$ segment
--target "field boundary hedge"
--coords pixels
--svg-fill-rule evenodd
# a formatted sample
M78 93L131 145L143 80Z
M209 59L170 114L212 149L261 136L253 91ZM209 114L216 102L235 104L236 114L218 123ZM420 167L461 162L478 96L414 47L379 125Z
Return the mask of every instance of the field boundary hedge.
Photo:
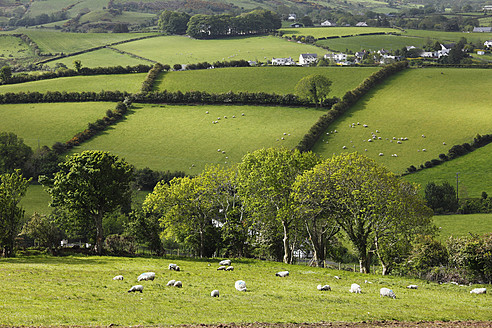
M295 148L301 151L310 151L328 128L328 126L344 113L374 87L389 77L407 68L409 63L406 61L402 61L391 64L384 67L380 70L372 74L368 77L358 86L354 89L348 92L343 96L342 100L334 104L330 110L319 118L317 122L312 126L306 135L304 136Z

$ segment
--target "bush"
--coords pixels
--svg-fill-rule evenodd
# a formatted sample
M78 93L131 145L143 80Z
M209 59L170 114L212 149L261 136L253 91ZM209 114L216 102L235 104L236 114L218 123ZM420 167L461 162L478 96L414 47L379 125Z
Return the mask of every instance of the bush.
M134 255L136 250L135 246L134 237L130 236L125 236L114 234L115 235L110 235L106 237L104 246L106 251L110 254L119 256L128 255Z
M418 235L415 239L411 253L405 265L410 272L421 277L429 273L434 268L443 266L448 263L448 253L445 246L431 236L425 235Z
M481 236L475 235L468 237L450 238L447 243L450 255L449 263L456 268L464 268L467 278L471 281L479 283L490 283L492 280L492 233Z

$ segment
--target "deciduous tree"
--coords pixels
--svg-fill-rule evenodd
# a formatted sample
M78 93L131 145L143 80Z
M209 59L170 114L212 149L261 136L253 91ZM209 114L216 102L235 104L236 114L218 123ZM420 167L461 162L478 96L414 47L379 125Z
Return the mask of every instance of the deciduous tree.
M317 74L313 74L304 77L296 84L295 89L296 94L302 97L310 99L314 103L321 106L324 99L326 99L331 89L332 82L326 77L322 75Z

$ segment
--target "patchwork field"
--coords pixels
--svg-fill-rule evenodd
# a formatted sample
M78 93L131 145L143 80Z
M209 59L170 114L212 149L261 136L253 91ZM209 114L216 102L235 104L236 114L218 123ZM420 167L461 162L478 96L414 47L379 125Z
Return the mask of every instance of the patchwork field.
M193 174L201 172L207 164L233 164L239 162L246 153L263 147L279 147L294 148L305 133L323 112L310 108L267 107L257 106L192 106L150 105L134 104L135 109L131 115L94 139L74 148L74 152L93 149L109 151L121 157L138 168L149 167L154 170L178 170ZM218 120L217 124L211 123Z
M182 91L182 92L195 90L219 93L232 91L237 92L241 91L246 92L261 92L281 94L295 93L294 90L296 84L303 77L312 74L320 74L326 76L333 82L330 97L336 96L341 98L347 91L353 89L372 73L380 69L376 67L363 67L359 68L343 67L270 67L228 68L188 71L174 71L161 74L157 80L155 85L157 90Z
M301 35L306 36L310 35L316 38L339 36L354 35L365 33L396 33L400 34L402 32L398 29L379 27L314 27L310 28L288 28L280 29L286 36L297 35L297 36Z
M116 104L101 102L88 102L84 103L51 103L29 104L6 104L0 105L0 131L11 132L24 139L24 142L34 150L45 145L50 147L56 142L64 142L69 140L77 133L82 131L87 128L87 124L103 117L108 109L114 109Z
M341 52L350 51L355 52L363 50L377 50L381 49L392 50L400 49L406 46L414 46L420 48L426 43L426 40L422 38L391 35L372 35L370 36L358 36L352 37L323 40L316 42L317 45Z
M115 48L169 65L196 63L206 61L211 63L215 61L226 61L243 59L259 62L265 62L273 57L293 57L296 61L301 53L316 53L320 55L327 53L323 49L310 45L294 43L273 36L251 37L244 37L210 40L199 40L181 36L164 36L154 38L136 41L115 46Z
M466 38L468 42L472 41L474 42L481 41L483 45L484 41L492 39L492 33L476 33L454 32L435 31L427 30L416 30L408 29L401 35L427 38L444 42L448 41L451 42L458 42L462 37Z
M97 50L73 56L63 58L46 63L49 67L54 68L57 63L64 63L68 68L73 68L73 62L76 60L80 60L83 67L91 67L89 68L97 67L124 66L134 66L139 64L152 65L153 63L149 61L134 57L128 54L119 52L109 48L103 48Z
M22 257L9 259L0 259L0 287L3 291L0 297L2 308L2 324L10 326L73 326L104 326L113 325L120 326L141 325L145 326L191 324L274 322L283 323L394 320L403 321L440 320L492 320L490 308L490 294L478 295L470 294L471 286L462 287L450 284L441 285L414 279L359 274L350 272L271 262L241 259L233 261L234 271L217 271L218 259L158 258L78 257ZM381 286L390 288L397 294L397 299L381 298L378 293ZM156 272L156 280L136 282L136 277L143 272ZM239 292L233 287L236 280L246 281L247 292ZM363 294L353 294L349 292L351 282L362 286ZM144 285L143 293L127 293L130 287L137 284ZM182 281L183 288L167 287L166 283L171 279ZM319 284L330 284L332 291L321 292L315 287ZM167 265L172 262L179 265L182 271L178 272L168 270ZM290 276L283 278L276 277L275 272L288 269ZM211 299L210 292L215 289L219 290L220 297ZM120 274L124 276L124 281L113 281L112 277ZM410 290L405 287L410 284L417 284L420 289ZM365 279L373 283L365 285ZM342 276L338 281L335 275Z
M389 79L368 94L341 118L331 125L328 132L337 130L337 133L326 134L313 150L325 157L345 151L356 151L375 159L395 172L403 172L411 165L417 166L435 158L442 153L446 153L453 145L471 141L476 134L491 134L492 119L490 108L491 95L489 86L490 74L489 70L465 69L410 69ZM485 181L472 191L469 196L477 196L476 189L492 191ZM459 170L464 174L475 171L469 167L464 167ZM400 143L392 138L409 138ZM372 137L373 132L376 136L376 140L368 142ZM482 167L481 172L488 171L488 167ZM390 156L395 153L398 157ZM364 128L365 123L368 127Z
M84 76L63 77L59 78L28 82L18 84L0 85L0 93L15 92L44 92L48 91L71 92L88 92L113 91L119 90L133 93L140 92L142 83L145 78L147 73L139 73L135 74L122 74L106 75Z

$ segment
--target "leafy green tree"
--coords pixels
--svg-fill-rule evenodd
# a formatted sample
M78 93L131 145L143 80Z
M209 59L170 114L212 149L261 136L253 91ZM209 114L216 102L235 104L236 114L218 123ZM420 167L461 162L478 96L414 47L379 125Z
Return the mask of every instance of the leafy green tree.
M482 236L475 235L453 238L448 239L448 247L450 264L458 268L465 269L468 277L475 282L488 282L492 281L492 233L489 233Z
M448 253L446 247L440 242L436 240L431 236L427 235L417 235L412 243L413 247L411 254L408 259L407 264L414 272L420 275L427 273L432 268L448 264Z
M10 257L14 255L14 240L17 234L20 220L23 219L24 211L20 205L19 205L22 198L26 193L30 179L28 180L24 178L19 170L16 170L12 173L8 173L0 175L0 246L2 249L2 255L5 257Z
M80 60L74 60L73 62L74 68L77 72L81 72L80 71L82 67L82 64Z
M191 16L186 13L166 10L161 13L158 23L159 28L165 33L170 34L176 34L181 35L186 34L187 26Z
M49 219L46 215L42 215L35 212L31 217L29 221L25 223L22 229L21 233L26 235L32 238L38 246L47 248L54 254L56 249L60 244L60 242L64 236L54 221Z
M12 71L10 66L7 65L0 68L0 79L5 83L6 83L11 79L12 75Z
M161 234L161 230L159 222L158 217L149 213L145 213L142 211L138 210L130 213L130 220L127 227L126 232L128 234L134 236L137 242L146 246L151 250L151 252L159 256L164 255L164 250L160 235Z
M332 82L326 77L322 75L317 74L313 74L304 77L296 84L295 89L296 94L302 97L310 99L314 103L318 106L322 106L322 102L328 95L331 89Z
M298 175L318 164L320 160L316 155L310 152L302 153L297 150L292 151L285 149L280 149L270 148L268 149L261 149L244 156L238 167L239 191L242 198L248 211L253 217L256 222L266 222L270 223L274 222L281 225L283 232L283 246L284 254L283 261L286 263L292 263L291 251L289 243L290 230L296 215L291 210L292 200L290 196L292 189L292 185Z
M424 199L426 200L428 206L433 209L437 213L456 212L458 205L457 201L456 192L453 186L448 182L446 181L441 184L443 185L438 185L434 182L430 182L426 185L424 193L425 193Z
M103 219L105 215L115 211L128 209L131 203L131 194L130 185L133 173L133 167L129 164L108 152L98 151L86 151L69 156L66 161L59 164L60 169L54 176L52 180L40 179L47 189L52 198L51 206L60 208L69 212L70 224L81 225L95 232L95 252L100 255L103 251L104 234L103 229Z
M313 22L312 21L311 17L307 16L303 16L299 21L301 23L306 27L314 26Z
M0 173L10 173L17 169L23 169L28 161L31 157L33 153L30 147L24 144L23 139L18 137L14 133L0 132Z

